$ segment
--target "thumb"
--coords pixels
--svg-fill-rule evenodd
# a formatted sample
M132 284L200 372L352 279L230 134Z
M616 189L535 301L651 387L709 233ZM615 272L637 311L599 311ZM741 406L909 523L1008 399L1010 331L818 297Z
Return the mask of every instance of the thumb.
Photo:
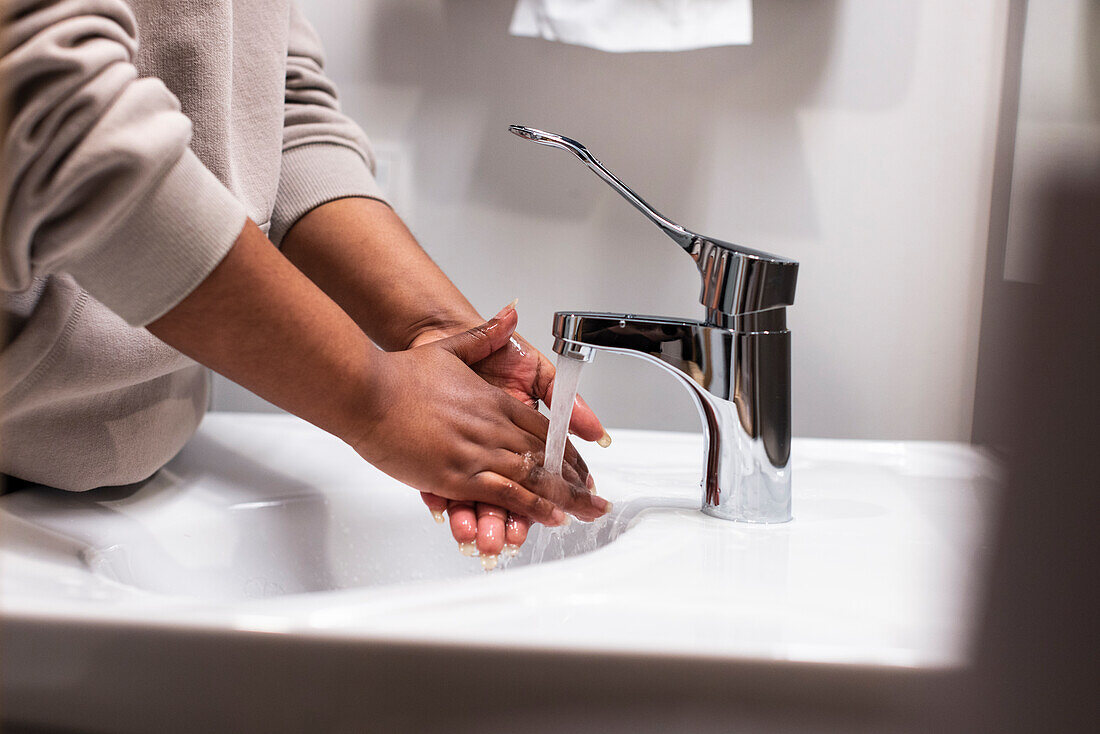
M436 342L436 345L450 352L468 365L472 365L486 358L499 349L507 345L517 325L518 317L514 307L507 307L495 317L485 323L449 338Z

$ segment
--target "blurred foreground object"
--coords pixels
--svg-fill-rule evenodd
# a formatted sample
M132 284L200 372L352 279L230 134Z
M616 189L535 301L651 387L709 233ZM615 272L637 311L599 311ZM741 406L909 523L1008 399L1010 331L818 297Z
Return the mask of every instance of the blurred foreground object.
M1095 528L1100 511L1100 454L1096 447L1100 407L1100 169L1087 176L1079 170L1051 179L1037 206L1045 223L1038 238L1042 265L1034 306L1022 317L1013 353L1002 355L1016 366L1000 403L1001 419L1014 428L1006 446L1010 477L1000 514L982 634L976 642L975 697L979 704L961 730L999 732L1100 731L1100 699L1097 695L1100 640L1096 625L1100 615L1097 570L1100 566L1100 535Z

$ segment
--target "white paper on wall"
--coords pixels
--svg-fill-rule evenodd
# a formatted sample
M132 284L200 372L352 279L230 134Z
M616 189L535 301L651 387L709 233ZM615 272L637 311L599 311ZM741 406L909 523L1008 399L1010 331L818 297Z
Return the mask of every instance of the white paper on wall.
M611 52L678 51L726 45L746 45L752 42L752 0L518 0L510 28L511 35L540 38Z

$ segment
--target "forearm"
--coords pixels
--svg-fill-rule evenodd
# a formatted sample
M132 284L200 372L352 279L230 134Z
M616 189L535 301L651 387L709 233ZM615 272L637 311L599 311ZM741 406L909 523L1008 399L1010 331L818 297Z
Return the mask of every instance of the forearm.
M398 216L386 204L367 198L345 198L317 207L296 223L283 240L282 252L295 266L343 308L369 337L386 350L406 349L417 335L430 331L450 332L467 328L482 321L476 310L423 250Z
M371 409L370 391L365 388L377 351L349 316L285 259L253 223L248 222L228 255L194 291L163 316L146 327L161 340L279 406L350 442L357 439L355 428Z

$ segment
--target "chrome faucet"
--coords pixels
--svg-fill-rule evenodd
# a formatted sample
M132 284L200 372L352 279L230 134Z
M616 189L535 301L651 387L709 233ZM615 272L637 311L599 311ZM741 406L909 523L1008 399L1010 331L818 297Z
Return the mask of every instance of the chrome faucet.
M581 143L562 136L512 124L509 131L530 141L570 151L694 258L703 281L700 299L707 313L704 321L607 313L558 312L553 321L554 351L566 357L590 362L597 350L626 354L649 360L672 373L687 387L700 414L705 432L705 463L702 511L719 518L758 523L779 523L791 520L790 332L786 327L786 307L793 304L798 262L696 234L663 217L603 166Z

